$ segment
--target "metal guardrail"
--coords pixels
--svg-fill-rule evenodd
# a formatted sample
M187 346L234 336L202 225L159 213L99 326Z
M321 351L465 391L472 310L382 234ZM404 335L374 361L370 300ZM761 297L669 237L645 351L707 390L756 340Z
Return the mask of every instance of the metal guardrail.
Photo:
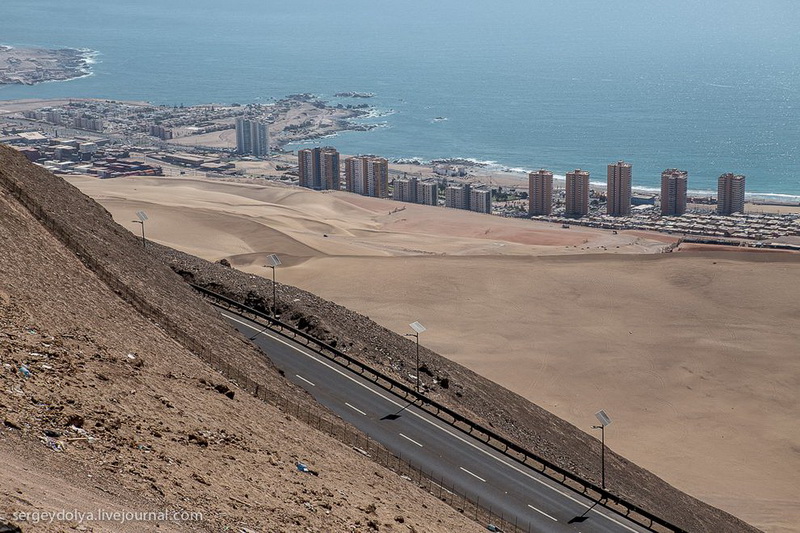
M689 533L685 529L678 527L570 472L443 405L419 393L412 388L381 372L372 368L301 330L237 301L194 284L189 284L204 296L225 306L267 322L266 326L275 329L282 334L291 333L294 339L300 337L316 352L351 370L356 369L359 374L370 379L374 383L395 394L402 392L404 400L412 399L413 404L455 428L487 444L507 457L539 472L567 487L594 499L606 508L654 532ZM530 463L538 463L539 467Z

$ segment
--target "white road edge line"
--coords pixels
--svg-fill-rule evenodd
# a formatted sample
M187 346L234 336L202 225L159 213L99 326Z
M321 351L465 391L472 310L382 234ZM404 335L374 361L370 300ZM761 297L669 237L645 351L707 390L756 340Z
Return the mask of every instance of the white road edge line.
M433 484L439 487L445 491L450 494L452 494L454 493L442 485L433 481L429 481Z
M528 503L528 507L541 514L549 518L554 521L558 521L556 518L541 510L529 504Z
M345 402L345 405L349 407L362 415L366 416L366 413L347 402Z
M468 474L485 483L486 481L485 479L462 467L459 467L460 469L461 470Z
M584 507L588 508L593 512L634 533L640 532L631 528L612 517L603 513L592 505L586 504L542 480L523 470L467 440L412 410L408 409L407 411L421 420L437 428L469 446L538 483ZM312 359L338 373L347 379L398 407L404 406L354 378L341 370L331 365L325 360L321 359L274 335L264 331L263 334ZM259 329L222 311L222 315L253 330L260 331L264 328Z
M407 436L402 433L399 433L400 436L413 443L420 447L423 447L423 445Z
M303 377L298 374L296 374L296 377L307 383L312 386L315 386L315 384L307 379Z

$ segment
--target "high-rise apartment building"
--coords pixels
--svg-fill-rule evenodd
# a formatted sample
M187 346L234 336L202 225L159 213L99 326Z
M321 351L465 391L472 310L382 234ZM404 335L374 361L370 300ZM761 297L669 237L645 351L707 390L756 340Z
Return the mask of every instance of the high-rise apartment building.
M388 197L388 162L385 158L381 158L372 156L356 156L345 159L345 184L348 191L363 195L384 198Z
M236 119L235 127L236 131L237 149L237 154L251 154L255 156L262 157L269 155L269 143L268 128L267 124L261 122L240 117Z
M470 210L470 198L471 186L468 184L462 184L460 185L454 185L448 186L445 190L445 207Z
M435 181L417 182L417 203L434 206L438 205L438 185Z
M553 181L553 172L542 169L537 171L529 173L529 207L528 211L529 215L550 215L552 211Z
M578 217L588 215L589 211L589 179L590 175L588 171L577 169L566 174L565 199L566 203L565 216Z
M623 161L619 161L613 164L609 164L607 168L607 214L613 216L629 216L631 212L631 165Z
M350 192L362 195L364 195L367 189L366 180L367 171L366 170L366 164L364 158L349 157L345 159L345 189Z
M298 164L299 184L301 187L314 188L315 176L318 176L319 158L319 154L318 149L302 149L298 151Z
M664 170L661 175L661 214L664 216L674 216L684 214L686 210L687 198L687 183L688 172L672 168Z
M744 213L745 188L745 176L741 175L735 175L731 173L722 174L718 179L717 213L721 215L729 215L733 213Z
M341 190L340 153L332 147L325 147L320 150L320 185L322 189L329 190Z
M309 149L302 149L298 151L298 159L299 181L300 186L317 190L339 190L341 185L340 172L340 159L338 151L332 147L316 147Z
M414 203L418 203L418 180L416 177L408 178L396 178L393 183L393 191L392 196L393 200L398 201Z
M491 189L480 189L474 188L470 190L470 210L477 212L490 214L492 212L491 195Z

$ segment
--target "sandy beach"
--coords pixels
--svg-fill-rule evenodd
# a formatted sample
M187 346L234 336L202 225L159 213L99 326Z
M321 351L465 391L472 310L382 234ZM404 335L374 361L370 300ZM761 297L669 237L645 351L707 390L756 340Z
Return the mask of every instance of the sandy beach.
M605 409L614 420L605 435L608 446L678 487L769 532L798 531L800 444L800 365L796 343L799 255L783 253L690 250L659 253L671 240L665 235L580 229L388 201L335 192L320 193L272 183L258 185L191 179L126 178L113 180L69 179L106 207L120 224L136 232L131 216L137 210L147 211L149 238L210 260L228 259L237 268L266 276L270 271L262 266L267 254L278 253L284 264L277 270L278 281L301 287L362 313L400 334L407 332L407 324L417 319L429 328L420 339L427 347L480 373L590 432L596 410Z

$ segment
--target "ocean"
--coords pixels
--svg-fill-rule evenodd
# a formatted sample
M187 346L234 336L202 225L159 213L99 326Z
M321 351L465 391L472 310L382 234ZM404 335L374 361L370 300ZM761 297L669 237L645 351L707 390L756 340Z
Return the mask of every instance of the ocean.
M375 93L374 99L348 101L375 105L381 113L365 121L381 126L369 132L346 132L314 142L335 145L342 153L371 153L390 158L469 158L512 170L547 168L560 175L577 167L591 171L592 181L604 182L606 164L622 159L632 163L635 187L658 189L661 170L674 167L687 170L692 191L715 191L717 176L726 172L745 174L749 193L800 202L800 4L791 0L740 1L570 0L562 2L511 0L501 3L464 0L423 1L309 0L278 2L259 0L158 0L3 0L0 45L88 48L97 52L93 75L72 81L0 88L0 100L26 98L93 97L174 105L263 102L295 93L313 93L332 101L334 93L350 91Z

